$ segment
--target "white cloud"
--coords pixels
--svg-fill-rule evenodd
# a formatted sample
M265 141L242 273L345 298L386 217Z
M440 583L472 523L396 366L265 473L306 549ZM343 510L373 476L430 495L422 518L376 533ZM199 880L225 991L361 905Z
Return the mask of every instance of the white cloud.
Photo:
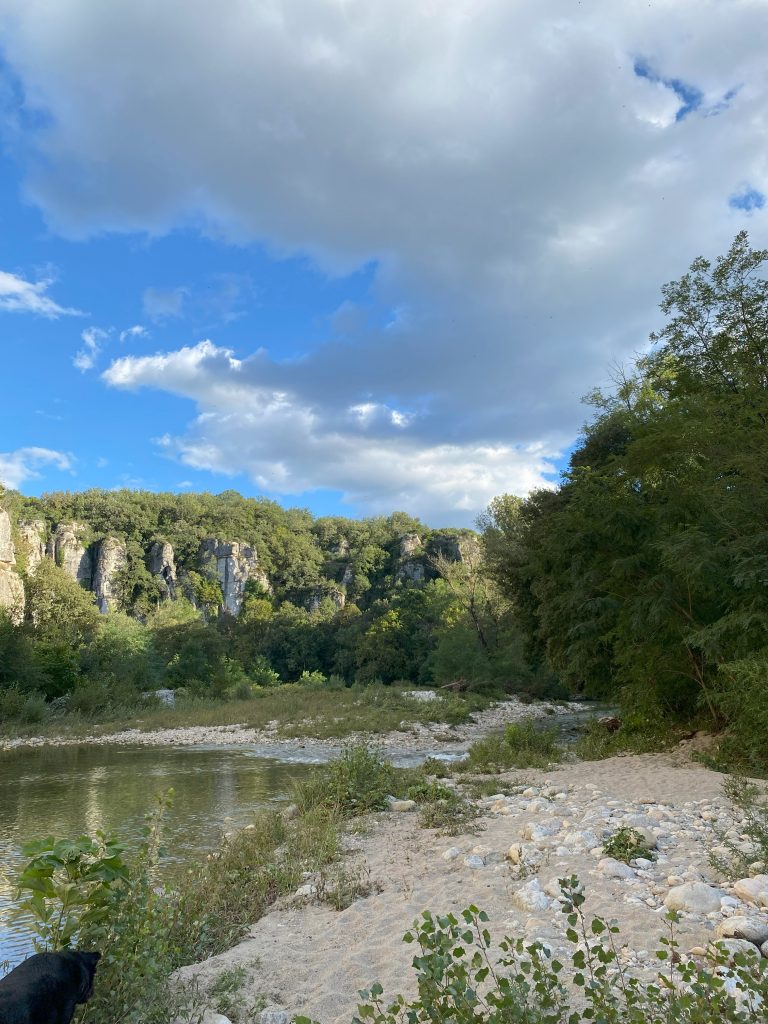
M147 337L149 333L143 325L135 325L131 327L121 331L119 335L119 341L122 343L132 338Z
M375 265L375 284L360 306L341 309L325 341L287 366L259 352L237 364L213 345L201 362L198 348L181 350L168 362L141 363L143 381L189 396L200 408L187 436L169 445L184 459L248 472L291 488L316 475L304 466L318 438L322 465L352 494L400 494L393 473L413 490L437 451L460 480L477 481L477 465L509 465L490 481L504 490L525 485L520 467L559 449L582 424L581 396L602 379L607 367L642 348L657 319L659 285L681 273L696 254L720 254L747 221L757 246L768 243L768 208L749 212L728 205L741 182L768 193L768 64L765 60L766 0L600 0L578 5L571 0L393 0L379 4L355 0L230 0L225 14L204 0L162 5L1 0L4 53L26 91L29 106L47 113L25 140L28 190L55 229L76 237L109 230L163 232L192 225L220 241L264 241L276 256L305 253L330 275ZM186 288L154 288L144 294L146 316L158 320L188 314L198 298ZM139 385L131 365L119 360L111 378L115 385ZM274 451L248 433L251 401ZM363 431L350 410L370 404L378 413ZM238 312L238 285L223 290L230 316ZM373 475L360 461L365 454L379 468ZM338 459L327 456L338 435Z
M231 352L206 341L171 353L118 359L102 374L109 385L127 389L154 387L195 400L200 412L186 437L162 436L157 442L162 451L191 467L231 475L245 471L258 486L272 494L293 495L321 487L341 490L347 501L373 514L404 507L432 522L471 523L479 510L497 493L512 490L519 493L547 484L555 451L534 445L459 443L433 443L418 436L408 437L408 417L382 405L364 402L338 414L331 405L308 405L299 395L264 383L267 365L263 357L245 362L234 358Z
M81 331L81 338L85 347L77 351L72 361L74 366L82 372L92 369L99 356L103 342L109 337L109 332L99 328L93 327Z
M83 315L79 310L61 306L46 294L53 282L52 277L31 283L20 276L0 270L0 310L8 312L23 312L35 314L50 319L56 319L61 316Z
M9 488L17 489L28 480L40 477L39 467L52 465L62 471L72 470L74 461L72 455L41 447L22 447L12 452L0 452L0 483Z

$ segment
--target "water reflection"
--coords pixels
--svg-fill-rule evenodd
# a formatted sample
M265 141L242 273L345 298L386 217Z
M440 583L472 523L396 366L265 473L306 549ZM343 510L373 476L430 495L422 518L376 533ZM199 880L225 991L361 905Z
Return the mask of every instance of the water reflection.
M142 748L112 747L61 747L0 753L0 960L18 960L30 950L29 925L10 912L12 895L10 880L21 862L20 843L50 835L62 838L113 830L130 842L139 838L146 813L153 807L155 795L172 787L176 794L165 834L172 864L187 861L215 847L225 824L246 824L253 810L286 798L291 781L312 769L305 766L250 756L240 749Z

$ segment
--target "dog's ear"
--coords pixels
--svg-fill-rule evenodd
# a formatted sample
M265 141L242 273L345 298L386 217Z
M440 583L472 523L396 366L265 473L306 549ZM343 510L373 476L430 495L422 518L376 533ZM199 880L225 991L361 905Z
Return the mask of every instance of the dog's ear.
M77 951L76 955L79 961L81 970L81 983L79 989L79 1002L84 1002L88 1000L92 993L94 976L98 962L101 957L101 953L97 951L91 952L87 952Z

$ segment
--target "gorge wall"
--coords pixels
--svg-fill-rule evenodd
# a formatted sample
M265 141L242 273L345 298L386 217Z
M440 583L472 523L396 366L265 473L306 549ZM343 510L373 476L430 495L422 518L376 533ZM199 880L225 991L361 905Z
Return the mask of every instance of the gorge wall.
M14 622L23 621L25 600L24 578L32 577L45 558L52 561L93 595L101 613L130 609L126 594L126 579L139 568L145 578L150 577L154 604L185 597L198 607L202 601L208 613L218 607L219 614L239 615L250 583L266 595L285 600L285 588L278 588L260 558L255 544L213 536L188 544L181 560L170 541L158 537L137 545L114 535L98 535L86 521L70 520L52 523L42 518L13 519L0 507L0 607L8 610ZM451 561L463 561L469 544L477 543L470 537L425 530L423 536L415 532L397 533L387 547L386 587L419 586L436 576L435 559L441 556ZM350 592L357 601L359 561L347 537L341 536L325 546L318 540L313 550L323 562L315 577L293 587L289 600L314 613L328 600L338 610L345 608Z

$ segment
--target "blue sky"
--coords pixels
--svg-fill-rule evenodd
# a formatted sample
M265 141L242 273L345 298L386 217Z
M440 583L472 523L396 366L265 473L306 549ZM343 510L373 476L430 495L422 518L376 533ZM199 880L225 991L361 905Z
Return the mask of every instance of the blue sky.
M580 397L607 379L611 366L642 351L658 321L658 290L699 255L716 256L745 225L755 245L768 245L768 66L768 9L762 0L674 0L577 5L561 0L442 0L275 1L267 6L234 0L224 8L194 0L145 5L128 0L0 0L0 479L29 493L61 488L237 489L328 514L379 514L400 507L437 524L470 524L494 494L546 485L556 478L587 414Z

